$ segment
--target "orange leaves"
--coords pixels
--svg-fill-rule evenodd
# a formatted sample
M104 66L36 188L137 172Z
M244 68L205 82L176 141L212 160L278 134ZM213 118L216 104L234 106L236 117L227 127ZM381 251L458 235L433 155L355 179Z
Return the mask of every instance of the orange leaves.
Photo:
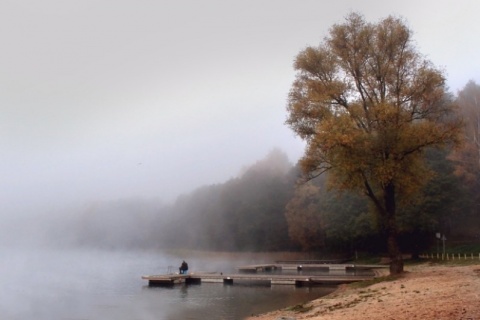
M307 150L301 162L304 171L314 176L326 170L331 170L331 177L337 187L351 189L364 189L368 183L371 195L373 190L382 192L386 186L395 185L396 194L408 195L420 187L429 176L422 163L424 148L458 143L461 125L454 115L454 106L446 97L444 73L437 69L416 50L411 38L412 33L401 18L388 17L375 24L366 22L360 14L354 13L347 16L345 24L334 25L325 39L317 48L308 47L298 55L295 64L297 77L290 93L288 106L289 116L287 123L294 131L307 141Z
M388 17L375 24L367 23L360 14L353 13L346 17L346 23L332 26L329 34L318 48L308 48L298 55L295 65L297 71L296 80L291 90L287 109L289 113L287 124L307 142L307 149L301 163L303 169L311 178L329 170L329 179L336 188L361 191L369 197L383 222L388 235L388 247L390 255L397 265L391 271L398 272L401 261L396 260L400 255L396 240L397 234L396 218L398 202L406 203L432 177L424 163L424 153L427 148L458 144L462 125L455 115L454 106L448 99L443 72L436 68L417 51L411 39L412 32L400 18Z
M361 137L364 133L355 124L355 123L348 114L340 114L326 119L317 125L316 132L315 141L318 146L328 152L329 151L336 148L351 149L356 149L362 141Z
M295 69L302 74L314 77L319 80L327 81L332 79L332 77L336 72L336 68L335 57L329 52L322 47L316 48L311 47L307 47L304 51L300 52L297 57L294 64Z

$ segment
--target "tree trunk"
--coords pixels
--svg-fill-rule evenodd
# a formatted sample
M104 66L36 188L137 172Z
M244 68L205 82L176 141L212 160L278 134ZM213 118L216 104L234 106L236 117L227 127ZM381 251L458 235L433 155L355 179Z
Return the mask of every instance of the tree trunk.
M398 236L396 222L396 214L395 191L395 187L393 183L389 183L384 190L384 201L386 213L386 223L387 239L388 251L391 262L390 263L390 274L393 275L402 273L404 270L404 265L402 255L398 243Z
M390 274L393 275L402 273L404 270L404 265L402 255L399 248L397 238L396 232L392 233L389 229L388 240L388 249L391 262L390 263Z

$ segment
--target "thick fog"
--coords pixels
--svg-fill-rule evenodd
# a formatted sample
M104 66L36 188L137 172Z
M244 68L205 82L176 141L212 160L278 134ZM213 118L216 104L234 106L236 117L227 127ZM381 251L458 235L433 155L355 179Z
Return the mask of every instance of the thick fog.
M360 12L373 21L391 14L404 16L413 30L419 47L435 64L446 69L451 90L456 91L470 79L479 81L480 67L477 45L473 35L480 33L480 24L476 16L480 4L473 1L359 1L344 0L326 3L321 1L142 1L35 1L2 1L0 5L1 63L0 126L0 212L3 229L14 230L16 235L42 234L43 226L56 222L58 217L94 211L95 203L148 202L155 208L174 201L177 196L206 184L221 183L238 174L244 166L255 162L276 147L286 152L293 164L302 155L303 143L284 125L286 97L294 77L292 65L295 55L306 46L318 44L333 23L340 22L352 10Z
M187 259L192 270L224 271L242 263L273 261L274 256L197 256L179 250L167 253L159 250L181 239L183 244L201 243L196 237L177 237L177 229L192 234L197 230L186 223L193 217L204 223L202 231L225 209L237 208L235 196L241 191L247 200L240 208L246 212L263 214L263 220L257 220L256 229L268 224L271 243L281 243L274 237L282 227L271 223L266 214L274 212L283 218L283 203L268 200L281 198L268 183L273 181L286 199L292 183L281 183L302 154L304 145L285 125L287 96L295 75L292 64L296 55L307 46L319 43L334 23L339 22L352 11L363 13L370 22L391 14L403 16L413 30L420 50L435 64L446 70L448 84L454 93L471 79L480 84L480 61L476 35L480 34L479 2L466 0L377 0L365 1L341 0L330 2L314 0L175 1L119 0L1 0L0 5L0 249L3 258L0 267L0 319L179 319L178 313L191 308L196 314L198 305L215 310L194 291L208 286L171 291L144 290L140 275L175 271L182 259ZM282 175L249 170L250 166L274 168L270 162L261 162L273 150L282 150ZM200 239L205 247L230 230L217 230ZM234 248L234 244L222 239L220 248ZM248 239L243 248L247 251L257 239ZM197 197L206 200L200 207L195 201ZM210 199L216 199L216 206L208 206ZM240 299L234 297L230 303L237 305ZM176 220L178 212L186 215Z

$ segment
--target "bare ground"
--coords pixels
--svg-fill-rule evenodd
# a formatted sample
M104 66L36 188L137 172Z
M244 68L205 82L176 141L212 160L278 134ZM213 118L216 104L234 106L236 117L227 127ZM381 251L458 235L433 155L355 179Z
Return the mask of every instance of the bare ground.
M248 320L298 320L302 319L317 320L353 320L357 319L380 320L416 319L421 320L431 319L460 320L480 320L480 265L455 266L422 264L415 266L406 267L406 273L400 277L380 282L361 288L353 288L346 286L342 286L332 294L302 305L261 315L249 317Z

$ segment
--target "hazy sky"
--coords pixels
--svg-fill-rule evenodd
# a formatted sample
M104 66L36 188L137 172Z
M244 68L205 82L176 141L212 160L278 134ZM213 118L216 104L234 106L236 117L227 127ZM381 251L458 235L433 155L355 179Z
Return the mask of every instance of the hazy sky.
M294 163L303 152L303 144L284 124L286 99L294 74L292 63L297 53L308 45L317 45L333 23L341 22L350 11L360 11L372 22L391 14L403 16L414 31L418 48L437 65L447 70L449 87L454 93L472 79L480 83L479 1L406 0L396 1L245 0L241 1L209 0L154 1L148 0L0 0L0 91L0 210L4 213L38 210L71 202L98 201L122 198L158 198L168 201L201 185L222 182L236 175L242 167L263 158L275 146L285 151Z

